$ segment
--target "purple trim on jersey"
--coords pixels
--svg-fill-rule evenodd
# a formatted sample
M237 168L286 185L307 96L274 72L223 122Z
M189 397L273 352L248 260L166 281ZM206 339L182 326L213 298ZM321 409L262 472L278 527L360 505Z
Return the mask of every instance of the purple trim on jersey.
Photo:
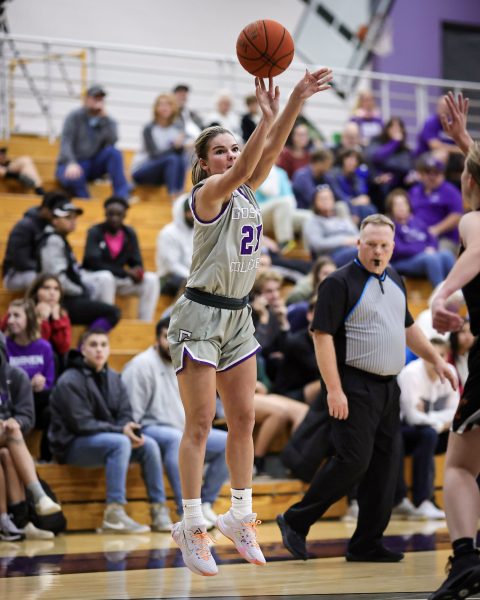
M239 359L233 363L221 369L217 369L217 372L224 372L230 369L247 360L261 350L261 346L259 344L254 350L244 357L243 357Z
M182 356L182 366L174 372L179 373L184 369L183 361L185 354L189 354L188 355L192 361L209 366L216 368L217 366L216 364L211 362L199 359L194 356L185 344L184 344Z
M194 217L198 222L202 224L207 225L211 224L219 220L229 205L233 198L230 198L227 202L223 204L220 212L214 219L207 221L201 219L198 215L195 208L195 194L192 195L192 200L191 204L192 210Z

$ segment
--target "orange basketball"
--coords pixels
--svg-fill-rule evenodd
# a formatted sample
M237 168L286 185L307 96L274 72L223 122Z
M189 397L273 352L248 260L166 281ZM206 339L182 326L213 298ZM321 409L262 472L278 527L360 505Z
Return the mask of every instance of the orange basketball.
M236 49L238 59L241 65L252 75L262 78L274 77L285 71L292 61L294 54L294 42L289 32L278 22L266 19L253 22L245 27L241 32L237 40Z

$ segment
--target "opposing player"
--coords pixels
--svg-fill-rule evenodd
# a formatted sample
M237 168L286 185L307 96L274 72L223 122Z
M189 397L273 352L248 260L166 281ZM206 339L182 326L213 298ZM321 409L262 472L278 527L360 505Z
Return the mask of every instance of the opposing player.
M444 484L444 493L447 521L454 555L449 559L450 569L448 577L439 589L429 596L429 600L453 600L466 597L480 590L480 559L476 544L477 525L480 514L480 495L476 479L480 471L480 343L478 338L470 351L468 363L469 373L449 437ZM432 302L433 325L440 332L459 330L464 320L449 308L447 299L456 291L462 288L470 318L472 333L477 337L480 333L480 145L472 140L466 129L466 121L468 110L468 100L459 95L457 99L450 92L445 98L450 115L441 119L444 129L453 139L466 156L461 182L463 198L473 210L463 216L459 225L461 244L460 256Z
M252 486L254 406L253 401L256 379L256 353L258 349L247 298L254 281L261 247L262 222L254 191L264 181L283 146L306 99L318 92L328 89L332 77L330 69L323 68L313 73L307 72L294 89L284 109L279 116L279 90L270 78L268 90L263 80L256 79L256 94L262 117L241 153L235 137L223 127L210 127L201 133L195 144L197 157L192 170L193 187L190 201L195 221L193 260L185 293L174 307L168 337L186 416L186 424L180 448L179 462L183 497L184 519L175 525L172 534L182 551L184 562L193 572L203 575L216 575L218 570L209 548L209 542L201 509L200 493L206 440L214 417L216 390L221 395L228 427L226 456L232 485L232 507L226 514L219 516L216 527L233 541L241 555L251 563L262 565L266 562L256 540L256 515L252 509Z

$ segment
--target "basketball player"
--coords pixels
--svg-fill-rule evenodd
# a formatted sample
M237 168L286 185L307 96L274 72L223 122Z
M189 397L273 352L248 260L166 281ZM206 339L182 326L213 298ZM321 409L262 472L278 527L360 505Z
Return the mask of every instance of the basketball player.
M179 461L183 498L184 519L175 525L172 534L182 551L184 562L193 572L203 575L216 575L218 570L209 548L200 495L206 441L215 413L216 390L221 395L228 427L226 455L232 487L232 508L218 518L217 525L221 532L233 541L241 555L251 563L263 565L265 560L256 540L256 515L252 510L252 486L254 406L253 402L256 380L256 353L260 347L256 341L247 297L252 287L260 258L262 223L254 192L266 178L307 98L330 87L331 69L323 68L313 73L307 72L294 89L283 111L279 116L279 90L270 78L268 90L262 80L256 79L256 95L262 117L241 153L237 141L228 130L216 126L205 129L196 140L195 148L197 157L192 170L193 187L190 202L195 221L192 266L185 293L174 306L168 337L186 416L186 423L179 454Z
M476 546L477 522L480 515L480 496L476 479L480 472L480 369L480 345L478 337L469 354L468 366L469 372L462 396L453 422L448 444L444 488L445 507L454 556L449 558L450 571L448 577L439 589L429 596L430 600L452 600L466 597L480 590L480 559ZM447 300L454 292L462 288L471 322L471 331L477 337L480 333L480 145L472 140L466 129L466 122L468 110L468 100L459 95L457 100L451 92L445 98L450 116L441 118L444 129L466 156L461 182L463 198L473 210L463 216L459 224L461 247L459 258L434 299L432 305L433 325L440 332L459 330L464 320L449 307Z

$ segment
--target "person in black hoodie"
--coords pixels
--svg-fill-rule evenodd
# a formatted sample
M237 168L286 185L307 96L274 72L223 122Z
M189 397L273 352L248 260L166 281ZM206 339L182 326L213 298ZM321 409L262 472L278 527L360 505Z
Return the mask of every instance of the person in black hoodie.
M138 319L149 322L153 320L159 295L159 280L156 274L144 271L142 258L136 233L134 229L124 224L125 219L129 205L123 198L113 196L104 201L105 221L92 227L88 230L83 262L83 268L88 272L95 272L102 271L111 273L111 277L103 282L101 299L110 304L114 304L116 293L123 295L139 295Z
M83 213L83 209L76 207L68 199L53 208L52 222L43 231L37 245L37 258L40 272L58 276L64 293L63 303L69 315L72 324L79 324L102 329L106 331L111 329L118 323L121 313L119 307L100 301L103 286L110 277L110 273L103 271L92 273L82 272L66 236L75 230L77 217Z
M67 196L60 192L50 192L44 195L41 205L27 210L20 221L16 223L9 234L8 240L2 267L3 275L3 285L7 290L19 291L27 289L37 275L37 262L36 247L38 239L47 225L51 222L53 209L56 204L69 201Z
M51 423L49 431L50 446L53 454L60 463L84 467L105 466L106 484L106 506L103 519L103 530L118 533L144 533L150 531L150 527L138 523L128 516L123 508L126 503L126 480L129 462L140 462L151 506L152 528L157 529L156 516L163 513L166 499L163 481L160 450L156 441L140 433L141 426L133 421L131 408L126 389L118 374L107 366L110 350L108 337L102 330L92 329L83 334L80 344L80 351L73 350L68 354L67 370L62 374L52 392L51 399Z
M56 513L61 511L61 507L46 494L37 476L33 459L24 441L24 436L30 431L33 426L35 418L32 390L28 376L21 370L8 364L5 337L0 332L0 456L3 472L7 474L13 465L20 481L26 489L32 496L36 512L40 515L47 515ZM5 536L23 534L14 523L7 513L2 513L0 517L0 532ZM24 494L9 507L9 511L14 515L25 511L26 503Z

